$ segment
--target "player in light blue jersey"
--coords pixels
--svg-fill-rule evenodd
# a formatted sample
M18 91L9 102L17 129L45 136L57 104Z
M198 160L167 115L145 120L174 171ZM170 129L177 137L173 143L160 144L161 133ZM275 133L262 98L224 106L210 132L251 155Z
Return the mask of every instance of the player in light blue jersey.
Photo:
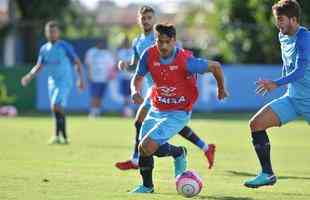
M49 21L45 26L45 35L48 41L41 47L36 65L31 69L31 71L24 76L21 81L21 85L25 86L31 81L40 70L43 66L48 72L48 89L51 108L55 118L56 123L55 134L52 138L50 142L52 144L68 144L68 140L66 132L66 123L64 109L66 105L67 99L73 84L73 74L72 67L75 63L77 74L78 72L79 77L77 80L77 87L82 90L84 88L84 84L82 74L82 65L72 46L67 42L60 40L60 34L59 25L54 21Z
M300 25L300 14L301 10L299 4L294 0L282 0L273 5L272 9L278 30L279 28L279 39L281 47L283 66L283 77L276 80L258 80L257 94L264 94L273 90L281 86L287 85L287 92L281 97L270 102L254 115L250 121L250 128L252 133L253 145L260 163L262 170L255 178L249 180L244 183L246 187L255 188L266 185L271 185L275 184L277 180L272 168L270 157L270 142L265 129L272 127L278 127L296 119L297 117L302 116L309 124L310 120L310 32L305 28Z
M136 38L133 42L134 55L130 64L121 60L119 63L119 70L135 70L136 66L144 51L151 46L155 44L155 35L153 29L155 22L155 13L154 9L148 6L144 6L139 9L138 15L138 19L143 33ZM138 165L139 155L138 151L139 137L141 126L146 116L150 109L151 105L149 98L145 98L145 100L140 106L136 115L135 123L136 133L135 141L134 152L131 159L124 161L116 163L116 167L122 170L134 169L138 169ZM215 145L206 143L201 139L186 125L179 133L180 135L194 144L202 150L208 161L209 165L209 169L211 169L214 163ZM146 82L147 88L151 88L153 84L151 76L148 73L145 78Z

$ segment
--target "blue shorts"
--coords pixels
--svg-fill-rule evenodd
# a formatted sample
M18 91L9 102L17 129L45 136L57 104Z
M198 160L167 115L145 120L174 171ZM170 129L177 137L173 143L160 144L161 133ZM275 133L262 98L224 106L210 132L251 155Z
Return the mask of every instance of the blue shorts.
M93 97L102 98L102 97L105 92L107 88L107 83L105 82L90 82L90 93L91 97Z
M67 100L71 90L71 86L63 85L58 85L50 84L52 85L48 85L48 90L50 102L51 106L57 105L63 108L65 108L66 104L67 104Z
M292 121L301 116L309 123L310 123L310 99L308 100L303 100L292 98L288 96L285 95L268 103L266 106L269 106L278 117L281 123L281 125L283 125L291 121Z
M147 115L143 123L140 131L139 140L142 141L144 137L148 137L155 141L157 144L161 145L165 143L171 138L184 128L189 121L191 116L191 112L181 111L174 111L164 112L158 111L156 110L152 107L150 111Z
M131 95L130 84L130 79L124 79L126 78L120 80L121 84L120 93L125 97L127 97Z

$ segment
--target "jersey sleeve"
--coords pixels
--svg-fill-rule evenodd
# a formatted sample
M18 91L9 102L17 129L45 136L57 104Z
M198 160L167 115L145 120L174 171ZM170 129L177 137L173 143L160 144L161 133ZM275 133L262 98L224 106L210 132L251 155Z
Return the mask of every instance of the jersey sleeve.
M147 62L148 58L148 52L146 51L145 50L138 62L137 67L135 74L141 76L145 76L148 72Z
M44 64L45 63L44 54L45 45L44 45L40 48L39 53L37 61L37 64Z
M207 72L208 70L208 61L207 59L191 57L189 59L188 57L187 64L187 70L191 73L195 74L196 73L202 74Z
M296 66L294 70L292 72L288 73L286 72L284 77L281 78L274 81L278 86L284 85L297 80L303 77L306 71L306 67L310 65L310 35L308 32L304 32L299 35L299 36L296 42L297 46L297 53Z
M64 49L66 53L66 54L72 63L73 62L77 59L78 59L78 57L73 47L70 43L63 41L62 40L61 45Z

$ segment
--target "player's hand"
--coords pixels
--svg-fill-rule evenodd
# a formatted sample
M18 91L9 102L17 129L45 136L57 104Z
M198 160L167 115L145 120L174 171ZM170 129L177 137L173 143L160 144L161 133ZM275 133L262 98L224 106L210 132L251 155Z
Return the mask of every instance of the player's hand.
M266 93L271 91L277 88L278 87L276 83L270 80L263 80L259 79L256 83L257 84L256 93L256 94L260 94L264 96Z
M80 80L77 80L77 86L80 91L84 90L85 88L85 84L83 80L82 79L78 79Z
M118 64L118 68L120 71L124 71L124 70L128 69L129 65L128 63L121 60L120 60Z
M218 100L222 100L227 97L229 96L229 95L225 88L218 88L217 94Z
M138 93L134 93L132 96L133 102L136 104L142 104L144 100L142 96L137 92Z
M27 74L26 75L22 77L21 81L21 85L24 87L28 85L31 80L32 80L33 76L33 75L29 73Z

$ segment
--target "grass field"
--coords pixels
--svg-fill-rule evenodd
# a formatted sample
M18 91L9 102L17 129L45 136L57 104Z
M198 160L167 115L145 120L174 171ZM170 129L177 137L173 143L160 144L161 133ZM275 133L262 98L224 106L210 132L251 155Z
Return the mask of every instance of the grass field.
M80 116L73 116L68 118L68 128L71 140L71 144L67 146L62 145L54 146L46 145L53 129L53 122L49 116L41 117L21 117L9 119L0 118L0 200L16 199L25 200L135 200L153 199L170 200L185 199L176 193L173 175L173 167L172 160L168 158L155 159L155 170L154 174L155 186L155 193L147 195L131 195L127 192L140 183L139 171L131 171L125 172L119 171L113 166L116 161L127 159L131 154L133 135L132 119L126 119L115 117L103 117L97 120L90 120L86 117ZM188 158L189 168L197 171L203 179L205 184L202 192L194 199L225 200L302 200L310 200L310 130L308 125L303 121L294 122L280 129L276 128L271 130L272 156L274 169L278 177L278 183L273 187L268 187L257 189L247 189L242 184L244 180L253 176L259 170L258 163L251 145L247 123L248 115L225 114L192 119L190 126L206 141L217 143L216 165L212 171L207 170L207 163L200 150L177 135L172 141L172 143L185 145L188 149Z

